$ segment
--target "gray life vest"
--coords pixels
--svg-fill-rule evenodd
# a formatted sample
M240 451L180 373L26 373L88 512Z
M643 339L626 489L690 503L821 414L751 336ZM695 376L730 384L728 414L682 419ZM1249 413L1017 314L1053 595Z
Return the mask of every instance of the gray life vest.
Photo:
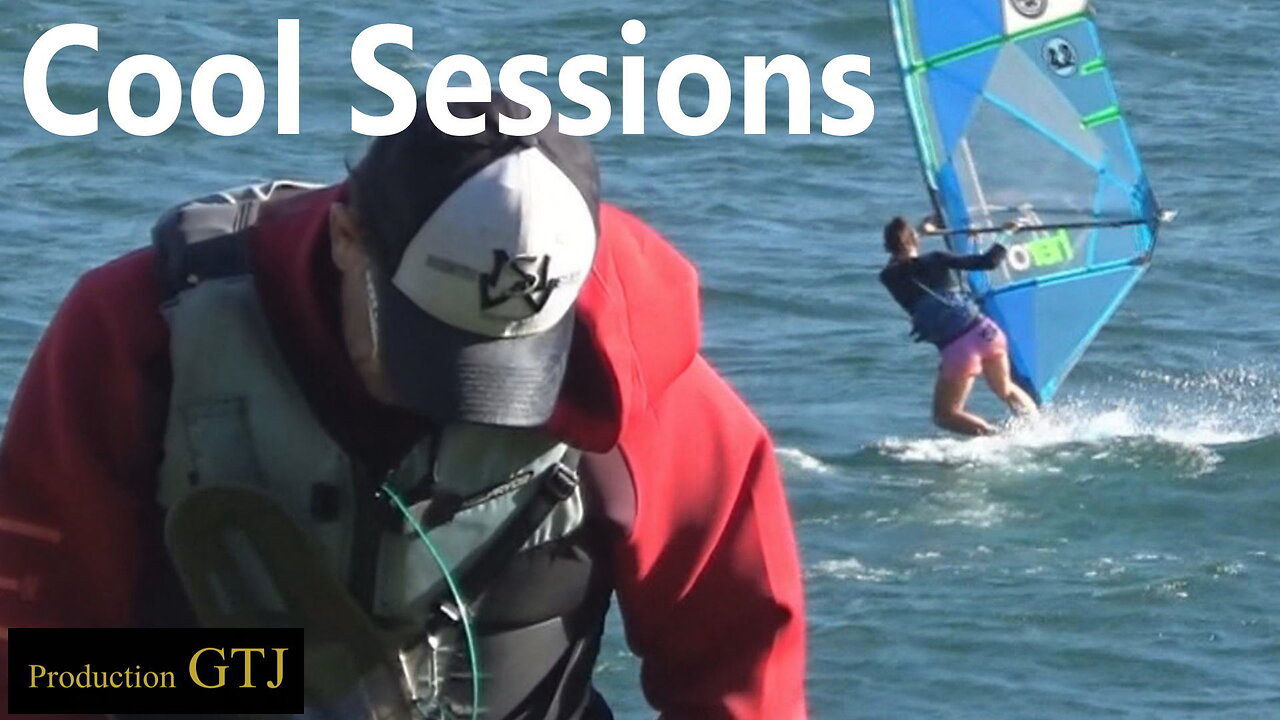
M584 497L575 483L556 486L548 479L575 470L577 452L540 432L460 424L448 426L419 442L386 477L373 478L328 435L308 405L271 333L248 261L248 237L264 205L308 192L317 186L281 181L220 193L178 207L163 218L153 233L168 297L162 309L170 329L173 379L157 498L165 513L165 543L188 599L203 624L214 626L306 626L308 692L349 682L369 682L377 658L398 657L400 677L381 679L465 717L468 681L450 683L445 676L464 674L457 627L441 629L439 614L453 603L439 561L464 578L493 549L536 501L548 505L510 552L547 548L579 531L584 521ZM485 679L497 689L485 697L486 717L505 717L570 654L574 673L585 663L587 679L577 694L587 694L600 630L608 592L588 622L568 631L561 617L485 636L482 672L493 675L510 649L532 644L539 648L512 681ZM408 501L441 558L434 558L413 527L374 494L382 482ZM557 698L556 717L580 717L587 700ZM487 567L485 583L500 569ZM548 502L548 487L560 493Z

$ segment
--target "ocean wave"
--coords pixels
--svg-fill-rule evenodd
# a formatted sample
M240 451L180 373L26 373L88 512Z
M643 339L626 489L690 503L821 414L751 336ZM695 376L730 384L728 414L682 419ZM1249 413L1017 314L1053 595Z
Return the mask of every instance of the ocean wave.
M1179 475L1198 476L1212 471L1222 461L1222 448L1280 436L1280 374L1259 368L1234 368L1195 375L1179 376L1151 372L1138 374L1141 381L1123 398L1078 398L1049 407L1036 418L1009 420L998 435L976 438L941 436L922 438L889 437L869 447L875 453L900 462L1003 469L1012 473L1052 473L1090 463L1132 464L1144 457L1176 467Z
M817 576L828 577L840 580L852 580L862 582L881 583L904 579L910 572L884 568L868 567L855 557L839 559L826 560L814 564L806 574L811 577Z
M806 473L821 475L829 475L834 473L835 469L830 465L798 448L781 447L776 450L776 455L783 467L799 470Z

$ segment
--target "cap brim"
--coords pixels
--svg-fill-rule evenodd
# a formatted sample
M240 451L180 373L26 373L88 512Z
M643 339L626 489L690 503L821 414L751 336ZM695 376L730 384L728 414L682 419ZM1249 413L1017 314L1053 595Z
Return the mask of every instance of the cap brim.
M428 315L390 283L384 283L378 288L381 361L400 404L439 423L466 422L514 427L535 427L544 424L553 412L564 377L571 344L575 313L570 310L557 324L545 331L520 337L494 338L461 330Z

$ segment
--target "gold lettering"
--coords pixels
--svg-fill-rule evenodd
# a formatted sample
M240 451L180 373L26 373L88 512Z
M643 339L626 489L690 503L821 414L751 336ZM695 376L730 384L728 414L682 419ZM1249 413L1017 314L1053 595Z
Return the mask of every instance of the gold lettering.
M277 676L274 682L268 682L268 687L271 689L276 689L282 684L284 668L284 654L287 648L274 648L277 656Z
M41 677L47 675L47 670L44 666L38 665L30 665L29 667L31 671L31 683L29 687L32 689L36 689L36 681ZM39 673L37 675L37 668Z
M172 689L176 688L176 675L171 671L163 671L160 673L161 683L161 687L168 689Z
M110 674L109 680L109 684L111 688L121 688L121 682L118 678L123 674L119 671L115 671Z
M201 687L208 689L215 689L225 686L225 676L228 665L217 665L213 666L218 670L218 680L216 685L208 685L200 680L197 670L197 665L200 657L203 653L211 651L217 653L220 660L226 660L225 655L220 648L205 648L198 651L193 655L189 664L189 672L190 676L195 683Z
M251 679L251 660L254 652L261 654L265 657L265 648L234 648L230 651L233 659L237 653L244 653L244 683L239 687L244 688L254 688Z

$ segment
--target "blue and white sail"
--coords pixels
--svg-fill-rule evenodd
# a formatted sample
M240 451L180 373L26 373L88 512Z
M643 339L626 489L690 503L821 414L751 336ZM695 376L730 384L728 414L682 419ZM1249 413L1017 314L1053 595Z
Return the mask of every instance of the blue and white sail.
M1007 332L1014 376L1041 404L1050 400L1061 383L1143 273L1154 249L1161 215L1119 103L1087 0L889 0L908 107L931 199L946 228L948 245L956 252L979 252L999 240L1011 249L1007 261L997 270L967 273L967 283L985 311ZM1000 229L1015 219L1028 228L1004 237Z

